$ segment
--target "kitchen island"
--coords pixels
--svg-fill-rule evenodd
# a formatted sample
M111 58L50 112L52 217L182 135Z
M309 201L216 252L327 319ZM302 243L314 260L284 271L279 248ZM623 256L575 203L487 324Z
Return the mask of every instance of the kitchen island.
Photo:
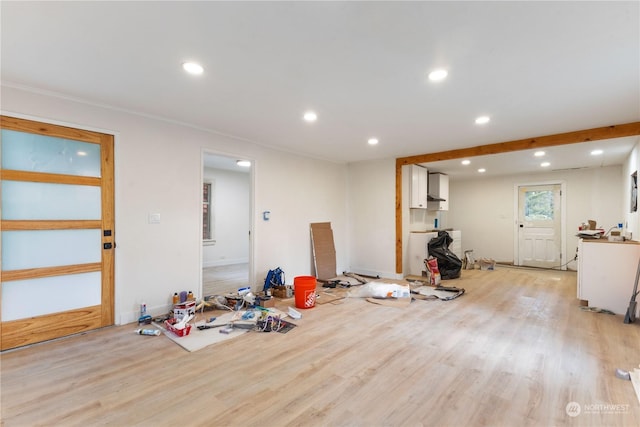
M635 278L640 257L640 242L631 240L621 241L609 241L605 238L599 239L580 239L578 245L577 295L578 299L587 301L589 306L610 310L617 314L625 314L634 288Z

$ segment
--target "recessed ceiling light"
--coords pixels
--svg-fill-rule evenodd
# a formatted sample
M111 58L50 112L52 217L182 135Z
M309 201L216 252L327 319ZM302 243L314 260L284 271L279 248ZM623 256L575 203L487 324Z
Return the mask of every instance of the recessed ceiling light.
M548 162L544 162L539 165L542 167L546 167L550 166L550 163Z
M487 116L481 116L475 119L475 121L476 124L485 124L489 122L490 120L491 119Z
M534 156L539 157L541 157L545 155L546 154L545 151L536 151L534 154Z
M379 142L377 138L371 138L368 140L368 144L371 145L375 145L379 143L377 142Z
M201 65L194 62L186 62L182 64L183 69L189 73L192 74L197 75L202 74L204 70L202 66Z
M470 160L466 159L464 160L462 160L461 163L463 165L468 165L472 162Z
M435 70L430 73L429 72L428 78L432 81L440 81L446 78L448 74L447 70L441 69L437 69L439 70Z
M589 154L596 156L596 155L600 155L603 154L603 150L599 149L598 149L591 151L591 153Z
M312 111L309 111L305 113L303 117L305 121L310 122L315 122L317 119L317 115L316 113Z
M251 162L247 160L237 160L236 164L239 166L244 167L249 167L251 166Z
M485 168L482 168L478 169L479 174L480 173L482 173L486 172L486 169Z

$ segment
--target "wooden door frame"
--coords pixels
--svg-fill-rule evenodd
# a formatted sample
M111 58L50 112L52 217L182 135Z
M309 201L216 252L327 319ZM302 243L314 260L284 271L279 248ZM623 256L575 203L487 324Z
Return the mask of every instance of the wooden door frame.
M95 263L8 271L2 273L2 282L7 281L97 271L101 271L101 304L52 314L4 322L0 321L0 351L57 337L57 330L64 330L64 336L114 324L115 276L115 199L114 176L114 135L17 117L12 115L0 115L0 128L74 140L101 145L101 177L82 177L69 175L7 170L0 168L0 180L10 179L22 181L99 186L101 190L101 220L5 220L0 222L0 230L52 230L75 229L101 229L101 245L111 244L112 249L101 249L101 263ZM57 323L55 328L48 326L52 321ZM80 326L71 322L81 322ZM2 295L0 291L0 308Z
M403 273L403 256L402 191L402 166L407 165L440 161L525 150L600 140L640 135L640 122L629 123L543 136L510 141L453 150L396 158L396 171L395 175L396 187L395 213L396 227L395 263L397 275Z

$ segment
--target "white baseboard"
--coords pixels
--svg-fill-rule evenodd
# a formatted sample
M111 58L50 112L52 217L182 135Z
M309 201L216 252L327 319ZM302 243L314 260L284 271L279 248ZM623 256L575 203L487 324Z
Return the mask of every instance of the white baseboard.
M118 320L115 325L122 325L137 322L141 313L137 311L130 311L124 312L119 314ZM172 308L172 304L168 304L151 307L147 306L147 314L153 317L161 316L168 313Z

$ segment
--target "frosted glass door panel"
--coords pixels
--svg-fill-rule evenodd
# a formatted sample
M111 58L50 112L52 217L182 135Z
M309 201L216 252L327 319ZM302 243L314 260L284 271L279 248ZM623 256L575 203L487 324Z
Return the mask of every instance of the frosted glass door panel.
M50 230L28 231L8 231L2 232L2 267L4 271L12 270L92 263L101 262L101 229L90 230Z
M101 272L96 272L7 282L2 282L2 321L22 319L101 304Z
M101 219L101 191L100 187L80 185L57 184L15 181L2 181L2 220L92 220Z
M3 129L1 134L2 140L2 168L14 170L97 177L101 177L100 145L96 144L11 130Z

